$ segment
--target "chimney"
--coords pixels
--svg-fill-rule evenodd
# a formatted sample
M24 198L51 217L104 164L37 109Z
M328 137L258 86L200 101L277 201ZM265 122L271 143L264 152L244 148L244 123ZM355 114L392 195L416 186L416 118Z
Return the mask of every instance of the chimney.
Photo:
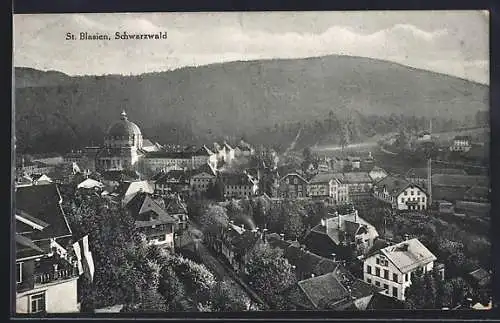
M404 241L410 240L409 239L409 235L408 234L404 234Z
M314 278L315 276L315 274L311 274L311 278Z
M338 229L341 229L341 223L342 217L340 213L336 212L335 213L338 217Z
M336 260L336 253L331 253L332 259L335 263Z
M241 229L244 230L245 230L244 225L245 224L241 224Z
M358 210L357 209L354 211L355 215L355 223L357 223L358 219Z
M326 220L325 219L321 219L321 226L325 227L326 225Z
M284 240L284 234L282 233L278 234L280 235L281 240Z
M267 242L267 238L266 233L268 230L269 229L265 228L262 230L262 240L265 242Z

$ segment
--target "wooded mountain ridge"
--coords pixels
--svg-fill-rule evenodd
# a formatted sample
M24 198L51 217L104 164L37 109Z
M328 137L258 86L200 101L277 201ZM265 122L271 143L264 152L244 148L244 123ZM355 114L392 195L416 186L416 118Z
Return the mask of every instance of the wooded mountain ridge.
M178 139L190 142L210 142L222 137L250 137L285 124L324 120L332 111L339 120L358 118L357 115L374 116L388 116L392 114L420 117L437 117L461 120L480 111L488 111L488 86L449 76L412 68L389 62L365 58L333 55L315 58L297 59L281 59L223 63L197 67L186 67L171 71L144 74L135 76L114 75L92 76L71 76L55 71L43 71L19 67L15 67L15 108L17 147L20 151L34 152L56 150L60 151L83 145L100 144L107 129L118 118L121 111L125 110L132 121L138 124L145 136L161 142L174 142Z

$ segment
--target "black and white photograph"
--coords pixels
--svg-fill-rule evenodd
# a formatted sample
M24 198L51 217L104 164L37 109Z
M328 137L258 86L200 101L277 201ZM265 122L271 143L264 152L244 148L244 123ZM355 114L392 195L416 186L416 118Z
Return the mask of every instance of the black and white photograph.
M11 234L15 252L12 262L13 315L21 317L83 313L95 316L112 313L161 313L166 319L175 313L233 312L244 317L250 312L349 312L405 310L484 311L495 309L492 288L494 265L491 248L489 12L481 11L277 11L13 14L13 138Z

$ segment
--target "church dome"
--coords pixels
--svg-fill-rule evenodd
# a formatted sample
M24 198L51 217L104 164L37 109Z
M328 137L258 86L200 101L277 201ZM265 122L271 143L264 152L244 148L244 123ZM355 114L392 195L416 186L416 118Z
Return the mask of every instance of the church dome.
M139 127L134 123L128 120L127 115L124 110L121 114L121 120L113 124L108 130L107 135L111 137L129 137L134 136L141 137L142 135Z

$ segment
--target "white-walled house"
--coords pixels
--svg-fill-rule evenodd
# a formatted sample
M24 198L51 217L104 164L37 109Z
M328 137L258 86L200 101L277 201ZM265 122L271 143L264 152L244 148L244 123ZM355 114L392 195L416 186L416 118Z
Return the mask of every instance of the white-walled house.
M391 204L393 209L402 210L423 210L427 209L428 203L428 196L426 191L421 187L402 178L392 176L388 176L374 184L373 196L381 200Z
M308 196L314 199L325 199L334 204L341 204L349 202L349 196L348 185L342 182L341 179L335 177L335 175L330 173L323 173L317 175L310 180L307 186L307 192Z
M421 270L425 273L433 270L434 266L434 262L437 258L417 239L411 239L379 250L375 253L369 256L364 260L363 277L365 282L384 289L383 294L396 298L401 301L405 301L405 291L411 284L411 277L417 270Z

